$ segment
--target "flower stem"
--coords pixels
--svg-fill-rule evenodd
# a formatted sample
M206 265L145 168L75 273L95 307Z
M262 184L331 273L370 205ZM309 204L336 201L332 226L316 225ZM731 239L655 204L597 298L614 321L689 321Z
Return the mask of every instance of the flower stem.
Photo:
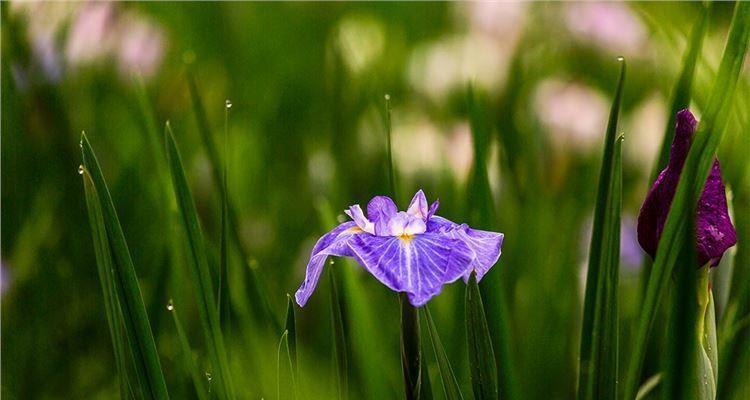
M415 400L420 398L422 378L421 373L421 358L420 329L418 309L410 304L405 293L399 293L399 297L401 312L401 330L400 345L402 366L405 386L405 398L408 400Z
M392 133L391 112L390 95L386 94L385 97L386 118L387 144L387 154L389 186L389 192L394 201L398 201L396 189L394 166L392 152Z

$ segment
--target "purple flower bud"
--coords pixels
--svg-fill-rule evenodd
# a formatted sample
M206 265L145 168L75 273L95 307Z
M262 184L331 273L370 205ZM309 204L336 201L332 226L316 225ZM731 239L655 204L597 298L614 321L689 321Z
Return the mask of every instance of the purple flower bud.
M660 173L647 195L638 218L638 240L641 246L650 256L655 257L657 248L686 158L688 154L697 122L688 109L678 112L675 134L667 167ZM702 266L710 262L712 267L717 265L726 250L736 244L736 232L729 217L725 192L718 160L714 159L712 167L697 205L695 229L696 229L696 247L699 265Z

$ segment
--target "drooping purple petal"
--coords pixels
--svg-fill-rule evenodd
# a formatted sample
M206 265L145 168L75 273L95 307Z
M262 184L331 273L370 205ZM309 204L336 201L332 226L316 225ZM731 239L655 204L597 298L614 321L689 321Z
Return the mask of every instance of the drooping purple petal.
M406 212L411 215L418 217L424 220L428 219L427 218L428 212L428 206L426 197L423 191L420 189L414 196Z
M295 294L295 298L297 302L301 307L305 305L307 301L312 294L320 278L326 259L330 256L351 256L351 251L347 244L352 237L356 237L363 232L352 220L339 225L331 231L320 238L313 248L310 259L306 268L306 275L304 280L300 287Z
M465 281L467 281L472 271L476 271L477 275L477 280L480 280L498 260L501 254L501 247L505 236L501 233L472 229L466 224L458 224L439 216L432 216L428 222L427 227L427 232L435 232L461 241L472 251L473 255L471 262L463 276Z
M669 163L659 175L647 195L638 218L638 241L648 254L655 258L657 248L685 161L688 154L697 122L688 109L678 112L674 139L671 147ZM736 232L729 218L724 185L722 181L718 160L715 159L696 208L696 244L699 266L710 262L713 267L717 265L725 251L736 243Z
M349 243L354 258L370 273L392 290L407 293L411 304L417 307L423 305L431 298L439 293L443 285L455 281L463 275L473 255L463 242L439 234L425 233L407 238L364 235L353 236Z
M445 218L435 215L433 215L427 222L427 232L444 232L448 230L453 229L460 225Z
M367 210L368 218L374 225L375 234L380 236L383 235L387 235L388 224L390 220L398 211L397 207L393 200L386 196L376 196L368 203Z

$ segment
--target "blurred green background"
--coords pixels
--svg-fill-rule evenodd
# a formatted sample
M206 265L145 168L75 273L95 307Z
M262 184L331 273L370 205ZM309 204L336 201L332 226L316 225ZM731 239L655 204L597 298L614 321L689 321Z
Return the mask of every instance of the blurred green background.
M420 188L441 202L440 215L506 233L503 255L493 273L501 276L507 298L514 361L523 399L574 398L586 253L605 126L617 77L617 55L628 61L621 128L625 135L621 280L622 350L625 359L640 291L643 257L635 238L635 220L666 126L671 95L689 32L701 5L686 3L86 3L2 2L2 395L9 399L110 398L119 393L78 166L80 132L85 130L101 163L131 250L172 398L194 397L166 302L174 298L201 366L206 361L186 265L166 250L179 231L165 209L163 137L150 135L169 119L180 147L214 265L218 259L220 205L208 154L200 135L187 82L194 76L215 144L223 157L225 100L231 100L228 130L229 195L237 213L239 234L249 259L233 251L230 278L232 316L227 338L235 385L242 398L275 398L278 329L261 317L251 302L250 264L277 319L283 320L287 296L301 283L311 247L346 207L387 191L383 95L392 98L394 150L400 207ZM343 298L351 398L389 398L401 396L397 297L352 263L335 262ZM334 392L329 286L325 278L306 307L297 311L301 392L312 398L331 398ZM463 283L455 283L429 304L465 395L470 394L463 317ZM746 64L737 107L719 155L730 192L747 190L747 124L748 68ZM467 106L467 83L478 91L491 134L483 147L493 200L491 221L474 214L476 198L474 151ZM699 115L710 89L731 16L731 4L715 5L695 83L693 111ZM733 248L713 275L720 315L732 270ZM426 351L433 383L438 382L432 352Z

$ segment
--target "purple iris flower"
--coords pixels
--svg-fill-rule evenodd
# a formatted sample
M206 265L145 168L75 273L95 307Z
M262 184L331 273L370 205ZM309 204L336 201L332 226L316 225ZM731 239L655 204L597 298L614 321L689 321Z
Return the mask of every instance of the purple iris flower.
M640 212L638 219L638 241L645 251L655 258L658 242L660 238L692 140L697 124L695 117L685 108L677 114L675 137L672 143L668 165L660 174L649 191ZM712 167L697 205L696 222L696 246L700 267L710 262L712 267L717 265L726 250L736 244L737 240L736 232L729 217L725 190L718 160L714 159Z
M359 205L354 205L344 212L353 220L341 224L320 238L314 247L306 271L306 278L294 296L298 304L303 307L316 287L328 256L352 257L366 270L391 290L407 293L410 303L417 307L422 306L441 291L443 285L461 278L467 281L472 271L476 271L478 281L496 263L501 253L503 234L472 229L465 224L457 224L435 214L439 204L437 200L429 206L423 190L419 190L414 196L406 212L399 211L391 198L384 196L376 196L367 204L367 217Z

